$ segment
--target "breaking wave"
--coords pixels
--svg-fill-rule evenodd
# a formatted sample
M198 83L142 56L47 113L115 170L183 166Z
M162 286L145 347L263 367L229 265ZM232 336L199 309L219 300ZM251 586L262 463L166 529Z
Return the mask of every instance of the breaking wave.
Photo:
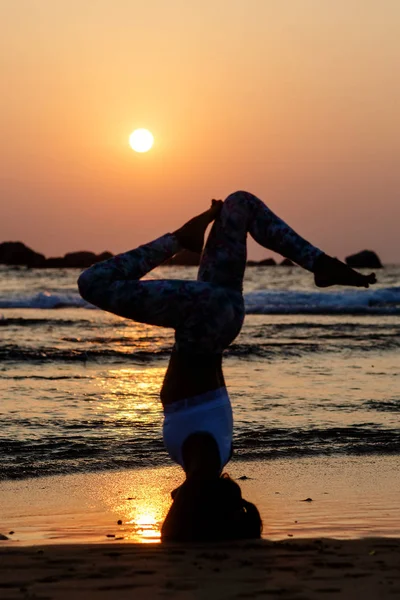
M246 314L349 314L393 315L400 314L400 287L389 287L370 290L320 291L310 292L304 291L264 290L256 291L245 294ZM16 295L0 297L0 308L17 308L54 309L70 307L77 308L95 308L82 299L77 292L65 294L59 293L41 292L33 295Z
M63 435L55 434L38 439L12 440L0 440L0 451L3 458L0 467L0 479L18 479L48 475L115 469L142 467L150 462L153 467L170 463L161 438L153 433L151 425L140 432L131 433L132 424L129 420L114 422L112 431L118 430L119 436L104 435L104 428L110 424L103 420L94 420L90 422L64 424ZM256 427L244 429L234 435L235 458L241 460L292 458L317 456L398 454L400 450L400 434L398 429L382 428L368 424L356 426L301 429ZM36 429L39 425L26 419L23 424L29 437L30 428Z

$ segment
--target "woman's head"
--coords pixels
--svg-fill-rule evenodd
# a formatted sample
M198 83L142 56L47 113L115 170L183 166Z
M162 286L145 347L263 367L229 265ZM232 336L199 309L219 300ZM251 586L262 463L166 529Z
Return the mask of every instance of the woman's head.
M239 485L230 478L226 473L216 479L199 481L186 480L173 494L173 503L162 527L162 538L166 540L187 541L216 541L260 538L262 530L262 522L257 506L243 499Z
M243 499L241 489L237 483L226 473L223 473L219 479L216 487L211 492L211 502L208 508L210 520L215 522L215 535L217 539L239 539L260 538L262 530L262 522L258 509L254 504Z

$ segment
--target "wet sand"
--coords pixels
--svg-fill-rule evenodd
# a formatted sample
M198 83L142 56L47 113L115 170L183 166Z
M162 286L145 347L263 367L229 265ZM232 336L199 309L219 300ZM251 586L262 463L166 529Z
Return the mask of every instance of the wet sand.
M153 544L67 545L21 548L0 548L0 594L2 599L23 598L62 599L77 598L139 598L144 600L156 598L221 600L239 598L283 598L299 600L329 598L376 600L393 599L400 596L400 539L370 539L359 540L293 540L273 542L264 541L192 546Z
M246 461L232 460L227 470L242 488L243 497L255 503L259 508L264 524L263 537L268 540L278 540L314 538L400 537L400 456L370 457L327 457L265 461ZM183 481L181 468L171 467L101 472L0 482L0 533L10 538L0 545L22 545L100 543L107 541L159 543L161 525L170 505L170 491Z

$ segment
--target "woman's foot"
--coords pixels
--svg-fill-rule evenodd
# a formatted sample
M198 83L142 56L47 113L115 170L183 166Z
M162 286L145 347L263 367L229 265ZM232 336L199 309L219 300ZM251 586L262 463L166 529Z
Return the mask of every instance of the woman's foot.
M186 223L180 228L173 233L177 238L180 244L183 248L197 253L201 253L203 248L205 232L208 226L217 216L222 208L223 202L222 200L212 200L212 205L208 210L193 218Z
M363 287L367 288L372 284L376 283L376 278L375 273L364 275L359 273L337 259L322 253L317 259L314 266L314 279L317 286L322 288L334 285L345 285L357 287Z

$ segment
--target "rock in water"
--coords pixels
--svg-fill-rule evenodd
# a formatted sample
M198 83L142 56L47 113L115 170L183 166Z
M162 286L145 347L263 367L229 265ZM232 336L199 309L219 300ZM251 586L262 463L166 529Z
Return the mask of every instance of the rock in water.
M276 262L273 258L267 258L260 261L259 261L258 265L261 266L276 266L277 263Z
M247 266L276 266L276 261L272 258L268 258L258 261L250 260L246 262Z
M198 266L200 263L200 259L201 255L197 253L193 252L189 250L182 250L171 258L164 262L162 266L178 265L179 266Z
M45 261L45 256L34 251L21 242L5 242L0 244L0 264L13 265L25 265L29 267L40 267L44 265Z
M95 253L86 251L68 253L63 257L54 257L47 259L41 254L34 251L21 242L4 242L0 244L0 264L15 266L25 266L33 268L89 268L92 264L112 258L113 254L107 251L97 255Z
M96 262L96 254L92 252L84 251L74 252L65 254L63 261L66 268L85 268L89 267Z
M107 251L97 255L95 253L86 251L81 251L79 252L68 253L63 257L52 257L47 259L44 266L47 268L87 268L94 264L111 258L113 254Z
M360 252L346 257L345 261L347 265L353 268L369 268L373 269L382 268L383 266L377 254L373 251L368 250L364 250Z
M110 252L109 251L105 251L96 256L96 262L100 262L111 259L114 255Z

